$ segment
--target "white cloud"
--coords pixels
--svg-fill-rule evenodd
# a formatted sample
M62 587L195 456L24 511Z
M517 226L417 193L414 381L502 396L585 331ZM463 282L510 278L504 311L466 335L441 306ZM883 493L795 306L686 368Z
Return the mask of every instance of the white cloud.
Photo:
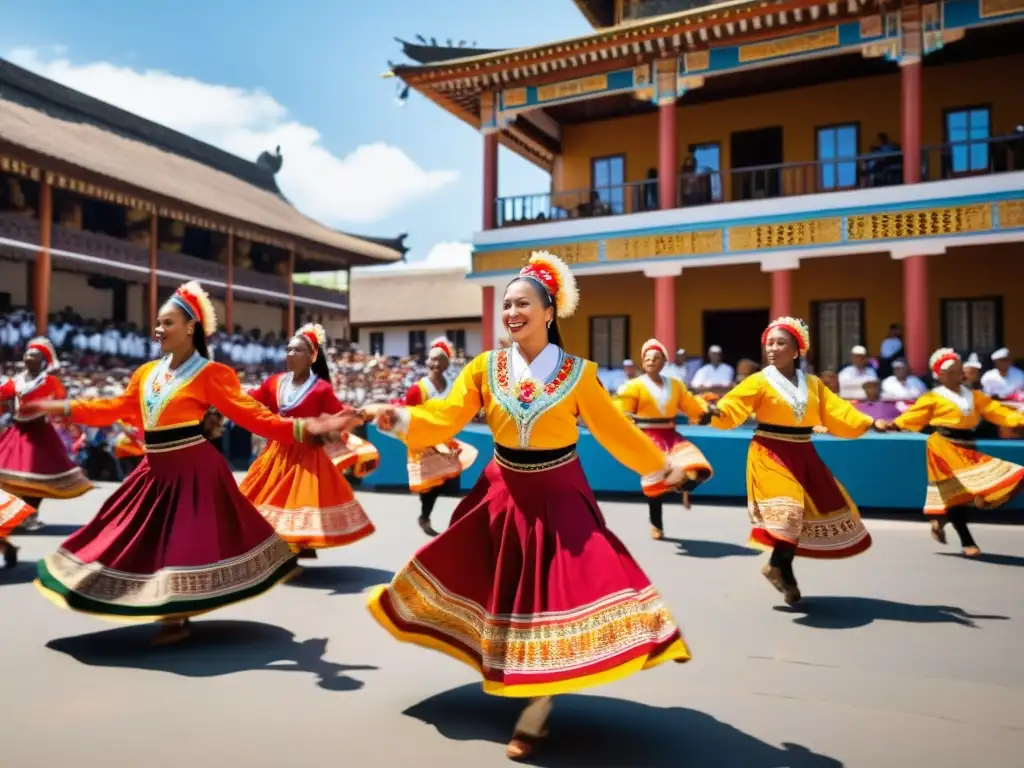
M138 70L105 62L74 64L58 49L46 55L33 48L15 48L6 58L18 65L84 93L253 161L260 153L280 145L284 162L277 181L285 195L304 213L329 225L360 224L383 220L407 204L439 190L457 179L457 171L422 169L399 148L383 143L360 145L344 157L337 157L322 145L318 130L289 118L288 110L269 93L203 82L156 70Z

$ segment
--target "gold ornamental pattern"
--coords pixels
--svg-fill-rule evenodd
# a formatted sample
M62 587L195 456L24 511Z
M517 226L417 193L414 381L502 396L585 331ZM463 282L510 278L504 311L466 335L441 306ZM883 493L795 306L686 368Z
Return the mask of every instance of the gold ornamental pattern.
M557 245L542 245L506 250L474 253L472 257L472 272L509 271L517 271L526 265L531 253L537 250L546 250L571 265L598 262L598 243L593 241Z
M837 244L842 242L842 217L831 218L775 224L733 227L728 230L729 244L729 251L747 251L808 246Z
M622 261L666 257L719 254L723 251L723 238L721 230L700 231L672 233L660 235L614 238L605 241L605 261Z
M847 217L847 235L849 242L887 240L988 231L992 229L992 209L990 204L980 204L951 207L853 216Z
M1024 227L1024 200L1011 200L998 203L998 213L999 227L1003 229Z

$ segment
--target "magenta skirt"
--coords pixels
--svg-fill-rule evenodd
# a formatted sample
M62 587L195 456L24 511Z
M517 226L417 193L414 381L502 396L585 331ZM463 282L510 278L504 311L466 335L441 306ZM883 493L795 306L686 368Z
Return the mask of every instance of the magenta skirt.
M71 609L112 617L158 619L198 615L259 594L283 580L296 568L295 554L240 491L226 461L207 440L189 447L148 455L107 501L92 520L66 540L57 552L38 562L38 586Z
M24 498L49 498L66 499L78 497L91 489L92 485L82 470L71 461L61 438L46 418L38 418L28 421L13 421L10 427L0 437L0 488L9 493Z

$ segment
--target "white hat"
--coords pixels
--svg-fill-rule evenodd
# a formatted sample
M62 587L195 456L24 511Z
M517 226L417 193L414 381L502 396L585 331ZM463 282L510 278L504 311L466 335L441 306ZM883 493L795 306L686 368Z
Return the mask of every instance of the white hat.
M718 345L713 345L709 347L708 352L710 354L722 354L722 348Z
M979 370L983 367L976 353L971 353L967 360L963 364L963 368L974 368Z
M997 350L991 354L991 360L994 361L1010 358L1010 353L1008 348L1004 347Z
M628 359L624 359L622 363L623 367L635 365L634 361L633 360L626 358Z
M687 351L683 348L679 348L675 351L677 355L685 355Z
M851 350L851 355L867 355L867 349L862 345L855 345Z

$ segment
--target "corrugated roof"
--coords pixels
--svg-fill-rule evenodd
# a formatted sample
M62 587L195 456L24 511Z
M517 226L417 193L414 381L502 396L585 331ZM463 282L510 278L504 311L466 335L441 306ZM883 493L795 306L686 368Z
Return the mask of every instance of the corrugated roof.
M365 325L374 323L421 322L429 320L480 316L482 312L481 287L465 278L467 270L459 268L399 267L361 270L353 270L351 274L350 309L350 323L357 325Z

